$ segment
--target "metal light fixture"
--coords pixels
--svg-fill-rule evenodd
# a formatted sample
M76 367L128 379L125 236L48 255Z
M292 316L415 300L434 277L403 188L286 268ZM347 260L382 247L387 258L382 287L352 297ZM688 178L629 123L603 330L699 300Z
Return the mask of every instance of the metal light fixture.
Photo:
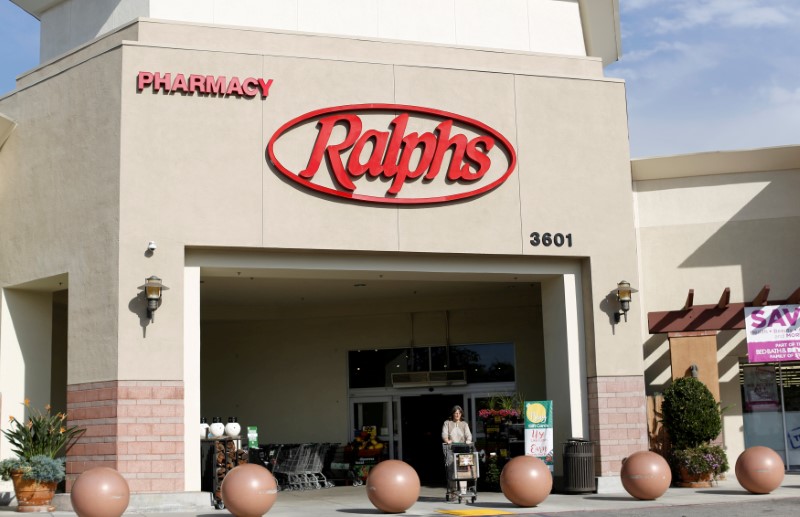
M622 280L617 285L616 294L621 310L614 313L614 317L615 323L619 323L624 315L627 322L627 313L630 309L630 304L632 296L632 293L638 292L636 289L632 288L629 282Z
M145 295L147 300L147 315L152 323L154 320L154 312L157 310L161 303L162 291L170 289L167 286L163 285L161 278L153 275L145 279L145 284L138 288L145 291Z

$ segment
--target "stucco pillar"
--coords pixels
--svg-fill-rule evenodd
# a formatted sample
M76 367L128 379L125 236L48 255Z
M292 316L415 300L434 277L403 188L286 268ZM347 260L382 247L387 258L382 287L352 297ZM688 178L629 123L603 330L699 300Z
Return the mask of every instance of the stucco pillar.
M565 274L542 283L542 299L543 333L545 350L547 398L553 401L554 431L554 449L556 474L561 474L561 444L571 437L588 437L588 424L584 333L581 297L578 278L573 274Z
M201 472L198 428L201 414L200 397L200 267L184 267L184 363L183 367L184 383L184 449L186 453L184 455L185 491L199 491L201 487Z

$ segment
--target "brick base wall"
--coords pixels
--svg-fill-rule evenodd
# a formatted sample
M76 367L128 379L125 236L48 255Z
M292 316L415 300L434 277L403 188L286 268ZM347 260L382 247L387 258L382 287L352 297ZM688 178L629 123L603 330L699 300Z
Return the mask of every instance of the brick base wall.
M595 473L601 476L618 476L621 470L622 459L635 452L648 450L645 388L643 376L621 376L619 377L594 377L588 379L589 418L591 439L595 444Z
M67 453L67 491L81 472L97 466L106 466L116 469L126 478L132 493L184 491L184 440L183 413L184 395L182 381L110 381L104 382L69 385L67 389L68 424L82 426L87 431Z

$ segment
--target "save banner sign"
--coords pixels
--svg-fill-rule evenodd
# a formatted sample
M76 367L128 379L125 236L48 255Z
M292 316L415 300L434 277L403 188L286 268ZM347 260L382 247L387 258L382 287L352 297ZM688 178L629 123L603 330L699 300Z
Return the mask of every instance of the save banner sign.
M775 362L800 360L800 305L781 305L779 306L745 307L745 324L748 349L748 358L750 362Z
M525 447L526 455L537 457L546 463L552 474L554 468L553 457L553 424L552 401L525 401L524 405L525 425Z

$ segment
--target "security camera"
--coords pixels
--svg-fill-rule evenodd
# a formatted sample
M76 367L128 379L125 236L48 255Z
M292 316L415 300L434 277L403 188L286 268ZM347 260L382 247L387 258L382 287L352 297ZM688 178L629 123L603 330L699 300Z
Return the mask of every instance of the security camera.
M157 249L157 245L154 241L150 241L147 247L150 252L154 251Z

